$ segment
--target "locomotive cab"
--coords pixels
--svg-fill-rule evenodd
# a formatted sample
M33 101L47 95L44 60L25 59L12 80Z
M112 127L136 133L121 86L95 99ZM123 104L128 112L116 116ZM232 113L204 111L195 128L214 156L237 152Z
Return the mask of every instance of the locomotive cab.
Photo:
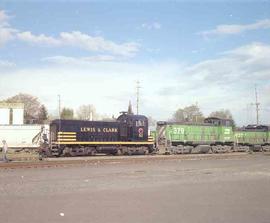
M121 122L120 123L120 140L123 141L147 141L148 139L148 118L142 115L138 115L128 114L123 112L118 118L117 121Z
M210 118L206 118L204 121L204 123L207 123L212 124L218 126L233 126L233 120L231 119L224 119L213 117L208 117Z

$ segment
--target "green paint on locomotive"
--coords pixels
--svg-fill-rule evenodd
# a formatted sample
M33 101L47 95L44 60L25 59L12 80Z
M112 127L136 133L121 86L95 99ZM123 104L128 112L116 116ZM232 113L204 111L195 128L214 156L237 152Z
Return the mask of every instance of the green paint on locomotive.
M247 145L261 145L269 143L269 131L255 131L239 130L235 130L234 139L234 140L236 144Z
M181 142L186 143L191 142L197 144L195 143L200 143L213 144L218 142L223 143L229 142L233 142L233 131L232 126L217 126L193 124L177 124L171 123L166 126L165 133L167 139L173 143L177 144L177 142Z
M156 140L156 145L160 153L190 153L192 148L200 148L207 149L211 148L213 152L224 152L232 150L236 151L241 151L251 149L254 151L270 151L270 127L263 125L249 125L240 129L235 129L232 120L228 119L221 119L213 117L204 119L204 123L189 123L165 122L161 121L157 123Z

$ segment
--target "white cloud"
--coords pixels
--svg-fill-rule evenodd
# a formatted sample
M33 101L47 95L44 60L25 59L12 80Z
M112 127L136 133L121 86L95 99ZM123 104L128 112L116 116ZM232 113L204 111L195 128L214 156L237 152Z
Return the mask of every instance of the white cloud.
M161 27L162 27L160 23L156 22L152 22L154 23L143 23L141 26L142 28L150 30L153 30L156 29L154 30L161 29Z
M62 94L63 105L75 108L82 104L94 104L99 112L117 115L118 111L125 110L130 99L135 107L135 80L140 79L142 88L140 93L141 97L140 112L160 120L169 118L178 107L183 107L198 102L205 115L215 110L223 108L230 109L239 125L246 123L246 105L254 101L254 83L258 86L259 99L262 107L268 108L270 104L269 92L270 86L270 52L270 45L259 43L253 43L221 54L219 58L205 61L195 64L185 65L175 61L141 64L119 61L111 61L101 60L97 63L95 58L76 58L59 56L47 58L46 62L53 62L50 66L38 68L14 70L2 73L0 77L0 90L3 98L9 92L9 96L21 92L31 93L41 98L51 111L57 107L56 94ZM269 124L269 112L261 110L261 121ZM247 121L250 123L255 121L255 114ZM12 83L7 86L3 83Z
M47 36L43 34L37 35L33 35L31 32L27 31L25 32L21 32L17 34L17 38L20 40L33 44L45 45L52 46L58 46L62 45L61 41L52 37Z
M93 37L89 35L76 31L69 33L68 32L64 33L64 32L60 34L62 40L65 45L69 45L78 46L82 48L84 48L90 51L101 51L110 52L117 55L130 56L131 56L137 52L138 50L139 45L137 43L131 42L120 44L115 43L112 41L106 40L102 37Z
M95 62L116 61L120 58L109 55L96 55L98 56L84 57L78 57L80 58L75 57L57 56L47 57L42 59L42 61L51 62L51 63L60 64L67 64L82 65L86 64L86 65L92 62Z
M59 33L59 35L55 37L44 34L39 34L35 35L30 31L19 31L11 27L9 23L9 17L5 11L0 11L0 47L9 41L13 39L17 39L24 42L34 45L40 46L61 47L76 47L87 51L96 52L104 52L109 53L114 55L118 55L127 57L131 57L135 55L139 50L139 44L134 42L117 43L113 41L104 38L100 36L93 36L83 33L79 31L63 32Z
M270 29L270 19L266 19L264 20L260 20L254 23L242 25L236 24L227 25L229 24L218 25L215 29L205 31L198 33L204 36L219 35L226 35L237 34L242 33L246 31L261 29Z
M8 25L8 22L6 21L8 21L10 17L8 16L4 10L0 10L0 24L4 24Z
M44 58L43 61L49 62L51 66L35 68L18 68L11 62L0 59L0 68L8 68L12 67L15 69L1 69L0 82L0 91L1 99L20 92L25 92L33 94L41 98L51 111L57 106L56 95L61 93L64 105L75 108L82 104L94 104L100 113L106 110L106 113L117 114L118 111L126 109L129 100L135 101L135 80L141 80L141 112L157 119L168 119L176 109L198 101L205 115L216 109L224 108L232 111L238 123L242 123L246 121L243 114L247 104L254 101L254 83L258 85L259 98L262 106L270 107L269 89L270 83L270 45L259 43L252 43L221 54L219 58L203 61L196 64L184 65L176 61L145 64L135 64L127 62L121 59L137 54L139 47L136 43L117 43L100 37L96 37L76 31L72 32L63 32L55 36L49 36L44 34L36 35L28 31L20 32L12 28L9 24L9 18L4 11L0 11L0 46L13 38L17 38L24 42L39 46L62 47L76 47L98 54L93 56L77 58L62 56L55 56ZM204 34L232 34L260 28L268 28L268 20L262 20L253 24L245 25L229 25ZM150 29L160 29L161 25L145 24L143 28ZM269 124L269 113L264 113L261 118Z
M2 98L10 96L19 92L26 92L38 96L48 107L51 111L57 108L56 94L61 94L64 107L65 106L76 108L82 104L94 104L99 113L107 113L108 115L117 114L121 111L127 109L128 101L132 100L135 107L135 81L139 78L142 82L141 96L142 102L140 106L142 113L159 117L161 117L160 113L154 114L154 109L158 108L169 100L162 98L153 100L150 105L147 101L151 100L156 92L162 87L164 83L174 83L171 78L166 81L161 81L165 74L170 78L177 71L181 70L182 65L169 62L167 63L149 64L145 65L135 64L120 61L118 62L89 62L82 64L72 60L71 63L60 64L37 68L30 68L20 69L9 72L4 72L0 77L0 90ZM164 112L167 108L160 109L165 117ZM4 83L12 83L8 86Z
M40 46L44 45L56 47L54 46L66 46L77 47L88 51L99 52L107 52L115 55L128 56L126 57L133 56L137 53L139 49L139 44L132 42L130 42L119 44L109 40L105 40L103 37L96 37L85 34L78 31L71 32L61 32L58 37L47 36L43 34L39 35L35 35L30 32L23 32L17 34L17 38L21 40L32 44L36 44Z
M2 46L9 41L14 38L14 34L18 31L17 30L12 28L9 23L9 21L10 17L7 15L5 11L1 10L0 11L0 47Z
M270 61L270 45L259 43L253 43L248 45L240 47L225 53L219 58L205 61L189 66L180 73L174 84L165 86L160 91L160 95L169 98L174 98L178 97L182 94L187 96L182 98L182 103L186 104L193 102L198 101L203 108L205 113L209 113L216 108L227 108L232 110L239 124L246 121L245 111L246 105L254 101L254 85L258 83L260 94L260 100L264 101L264 105L270 104L270 98L266 96L270 93L265 90L270 86L270 65L268 61ZM262 119L266 122L270 123L269 115L264 114Z
M4 60L0 60L0 68L9 68L17 66L12 62Z

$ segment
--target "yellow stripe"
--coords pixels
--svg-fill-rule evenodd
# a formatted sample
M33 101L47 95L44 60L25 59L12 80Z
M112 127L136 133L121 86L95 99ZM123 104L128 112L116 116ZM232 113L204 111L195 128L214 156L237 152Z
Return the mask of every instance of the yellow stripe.
M76 132L58 132L58 134L76 134Z
M63 142L76 141L76 139L58 139L58 142Z
M152 142L146 142L148 141L140 142L122 142L118 141L112 142L114 141L108 142L101 142L85 141L84 142L78 141L74 142L62 141L63 140L54 143L59 144L74 144L91 145L101 145L99 144L108 145L143 145L148 144L146 145L151 145L154 143Z
M76 135L58 135L58 138L76 138Z

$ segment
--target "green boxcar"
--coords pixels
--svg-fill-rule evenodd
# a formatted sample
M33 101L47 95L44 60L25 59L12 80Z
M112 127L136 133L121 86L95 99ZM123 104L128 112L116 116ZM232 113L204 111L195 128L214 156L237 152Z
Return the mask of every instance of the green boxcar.
M225 119L209 118L205 119L205 123L182 123L162 122L158 122L157 129L157 147L161 153L165 153L171 150L177 151L178 150L183 153L187 151L192 152L196 147L207 152L211 147L216 150L224 149L226 145L233 145L233 136L232 121Z

